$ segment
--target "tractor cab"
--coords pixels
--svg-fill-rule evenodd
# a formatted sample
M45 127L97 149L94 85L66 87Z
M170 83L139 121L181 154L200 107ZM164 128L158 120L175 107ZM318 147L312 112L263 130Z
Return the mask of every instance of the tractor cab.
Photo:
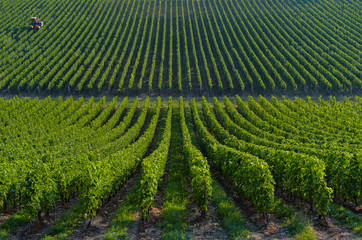
M36 17L31 17L30 20L30 24L29 28L32 30L37 30L43 27L43 25L44 25L42 21L38 20L40 19Z

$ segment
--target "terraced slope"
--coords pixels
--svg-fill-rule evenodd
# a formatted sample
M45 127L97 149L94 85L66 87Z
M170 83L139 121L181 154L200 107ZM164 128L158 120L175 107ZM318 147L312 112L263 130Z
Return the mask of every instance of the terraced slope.
M3 93L84 94L136 95L141 94L210 96L223 94L260 93L301 93L306 94L360 93L362 85L362 41L361 34L362 24L360 14L361 4L359 0L284 1L226 0L197 1L187 0L138 0L124 1L74 0L70 1L50 0L0 0L0 89ZM44 21L45 27L36 32L27 29L28 20L33 15Z

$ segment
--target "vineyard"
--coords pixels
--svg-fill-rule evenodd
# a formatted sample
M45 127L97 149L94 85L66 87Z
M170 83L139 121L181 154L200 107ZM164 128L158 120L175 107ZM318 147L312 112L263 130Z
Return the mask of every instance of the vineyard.
M66 0L0 0L0 139L0 240L71 239L284 239L361 239L362 233L362 0Z
M249 93L262 94L360 94L362 85L361 0L283 1L229 0L148 0L113 1L99 0L11 0L0 0L1 19L0 28L0 89L1 93L54 95L75 94L137 96L141 94L153 95L214 96ZM28 31L28 20L32 16L38 16L44 23L44 27L38 31Z
M330 219L327 214L338 219L338 210L350 215L348 219L340 218L350 234L361 234L362 224L358 208L362 200L362 163L361 159L362 125L361 113L362 101L360 97L338 101L333 96L328 100L296 99L292 100L272 98L268 100L262 97L242 99L236 95L234 98L192 100L176 99L124 98L120 101L115 97L107 102L105 96L97 100L93 97L87 99L61 98L52 99L24 98L0 99L1 111L1 123L0 208L0 237L5 238L22 231L21 226L29 223L34 232L26 232L24 239L43 237L47 239L77 239L89 233L79 226L88 225L88 229L103 213L104 209L118 194L124 199L115 203L115 209L101 235L109 239L132 236L133 218L152 226L153 209L155 205L162 209L161 233L155 236L168 240L173 235L184 236L191 235L187 221L192 208L202 217L210 216L210 211L216 211L225 235L232 238L254 236L245 225L245 215L241 215L234 202L240 201L249 204L262 223L273 221L280 215L291 219L295 218L300 208L306 208L308 215ZM35 223L68 206L67 212L53 216L52 225L43 231L35 231L40 227ZM235 200L230 191L243 196L244 200ZM241 223L234 228L230 227L231 222ZM169 226L167 220L179 228ZM319 232L318 225L313 231Z

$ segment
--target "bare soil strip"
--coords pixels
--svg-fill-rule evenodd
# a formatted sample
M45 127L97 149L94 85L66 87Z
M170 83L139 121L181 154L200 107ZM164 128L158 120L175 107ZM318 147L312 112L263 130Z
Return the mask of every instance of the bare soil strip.
M73 233L70 237L70 239L99 239L103 238L112 220L113 215L116 211L119 206L124 200L125 197L135 183L139 174L138 170L125 184L118 193L107 202L98 210L97 217L92 220L88 228L87 227L87 221L84 221Z
M76 196L75 198L71 198L69 202L62 205L57 206L52 212L51 211L47 217L44 213L42 216L42 219L40 220L37 218L32 221L32 222L21 227L15 232L11 235L10 234L9 239L20 240L39 239L49 230L53 223L54 223L68 212L79 200Z
M104 238L106 231L110 225L114 214L118 208L121 203L122 203L132 187L135 183L139 175L139 169L125 184L117 194L113 197L98 210L97 217L91 221L90 225L87 229L87 220L77 228L70 237L70 239L80 239L84 240L95 239L99 239Z
M218 239L222 240L225 239L229 239L227 234L222 227L220 220L217 216L216 209L209 201L208 205L208 209L205 220L202 218L201 213L197 208L195 201L191 201L189 211L189 222L188 224L192 235L192 239Z

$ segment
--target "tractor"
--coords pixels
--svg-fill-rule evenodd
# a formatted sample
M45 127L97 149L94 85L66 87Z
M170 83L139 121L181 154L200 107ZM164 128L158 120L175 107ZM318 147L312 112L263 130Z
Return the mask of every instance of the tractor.
M42 21L38 20L40 19L36 17L31 17L30 20L31 22L29 28L32 30L38 30L44 26L42 25L44 25Z

